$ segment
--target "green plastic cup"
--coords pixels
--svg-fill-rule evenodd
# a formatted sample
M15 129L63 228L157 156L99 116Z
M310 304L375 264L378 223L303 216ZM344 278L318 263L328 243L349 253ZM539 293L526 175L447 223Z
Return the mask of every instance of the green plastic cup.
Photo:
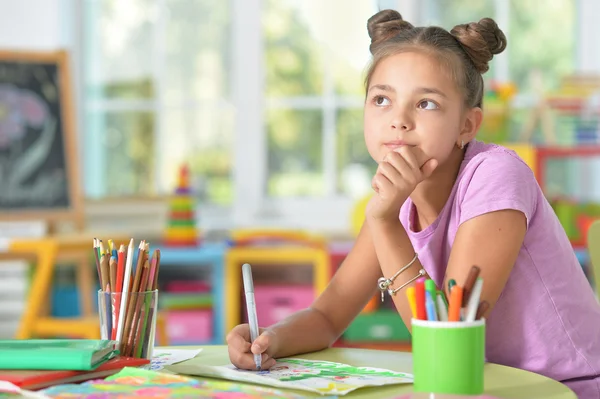
M447 322L418 320L412 319L412 340L414 391L419 392L465 395L479 395L483 393L484 385L483 371L485 360L485 318L471 322Z

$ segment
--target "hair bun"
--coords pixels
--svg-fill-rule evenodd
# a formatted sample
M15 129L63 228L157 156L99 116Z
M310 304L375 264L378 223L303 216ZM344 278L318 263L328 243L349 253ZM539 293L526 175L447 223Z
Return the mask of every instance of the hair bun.
M492 60L493 55L501 53L506 48L507 42L505 35L492 18L485 18L476 23L463 24L455 26L450 32L461 44L473 62L476 68L480 73L484 73L489 69L488 62Z
M379 43L380 44L397 35L400 31L413 28L413 25L408 22L403 20L401 14L395 10L387 9L388 10L383 10L375 14L368 19L367 26L368 32L371 39L370 50L372 54Z

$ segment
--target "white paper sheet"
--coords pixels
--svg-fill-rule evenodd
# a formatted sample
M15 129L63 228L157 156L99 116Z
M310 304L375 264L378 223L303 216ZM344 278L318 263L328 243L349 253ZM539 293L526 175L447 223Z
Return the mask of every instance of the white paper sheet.
M155 348L153 354L150 364L140 367L141 368L154 371L158 371L163 369L167 366L182 362L196 357L203 349L161 349Z
M209 366L190 363L166 366L166 369L179 374L202 376L266 385L281 388L297 389L318 393L322 395L343 395L362 387L412 383L413 379L411 374L396 372L390 370L368 367L357 367L333 362L292 358L278 360L276 365L269 370L257 371L239 370L232 365L218 366Z

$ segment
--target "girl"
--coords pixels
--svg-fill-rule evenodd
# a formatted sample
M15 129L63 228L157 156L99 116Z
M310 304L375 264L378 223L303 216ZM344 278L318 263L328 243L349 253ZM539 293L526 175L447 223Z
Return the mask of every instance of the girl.
M230 359L238 368L254 368L252 353L262 354L264 368L274 366L275 358L324 349L333 343L376 292L378 277L391 277L401 268L405 269L390 288L398 288L423 272L446 290L449 278L464 282L472 265L478 265L485 283L481 296L489 305L487 312L486 357L488 361L533 371L566 383L582 398L600 398L600 308L576 258L569 241L528 166L512 152L499 146L475 141L482 119L483 74L488 70L488 62L507 47L505 36L493 20L487 18L475 23L455 26L450 32L438 27L414 27L393 10L383 10L369 19L368 24L373 59L366 77L367 96L364 107L364 136L369 153L379 165L372 182L375 193L368 205L365 221L354 247L326 289L310 307L267 329L251 345L247 324L236 326L227 337ZM404 291L410 284L391 297L406 326L410 329L411 311Z

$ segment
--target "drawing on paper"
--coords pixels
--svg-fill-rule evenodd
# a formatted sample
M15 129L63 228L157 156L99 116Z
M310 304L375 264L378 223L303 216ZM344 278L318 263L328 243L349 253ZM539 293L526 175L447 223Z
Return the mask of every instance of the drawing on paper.
M180 365L167 366L167 369L182 374L205 376L238 381L250 382L283 388L297 389L315 392L325 395L342 395L362 387L389 385L394 384L412 383L413 379L410 374L369 367L358 367L340 363L292 358L279 359L277 364L269 370L257 371L241 370L232 365L222 366L206 366L199 364L188 363Z
M153 355L150 364L139 367L147 370L156 371L162 370L165 366L182 362L193 358L199 354L203 349L188 350L186 349L162 349L158 348L153 350Z
M200 381L186 377L133 368L125 368L120 372L103 380L95 380L80 384L69 384L54 386L41 392L55 399L118 399L126 397L151 398L155 399L168 398L247 399L301 399L300 395L271 388L240 384L227 381Z

